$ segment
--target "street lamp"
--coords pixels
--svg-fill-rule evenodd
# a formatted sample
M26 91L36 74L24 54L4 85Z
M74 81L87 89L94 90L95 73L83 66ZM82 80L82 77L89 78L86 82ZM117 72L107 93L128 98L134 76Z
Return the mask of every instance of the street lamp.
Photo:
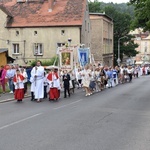
M117 61L119 67L120 65L121 60L120 57L120 40L127 37L128 36L124 36L118 39L118 58Z

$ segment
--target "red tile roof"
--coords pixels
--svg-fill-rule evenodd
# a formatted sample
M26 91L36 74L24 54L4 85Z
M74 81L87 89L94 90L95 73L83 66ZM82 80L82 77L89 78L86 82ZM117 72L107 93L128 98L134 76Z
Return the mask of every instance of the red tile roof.
M0 2L1 6L0 8L1 10L5 10L5 13L10 15L11 13L12 18L8 20L7 27L37 27L42 26L46 27L51 26L81 26L83 21L84 13L84 12L86 8L86 0L56 0L55 4L53 8L52 12L48 12L49 8L48 0L37 0L25 2L21 2L17 3L16 0L3 0L3 2L1 2L2 0Z

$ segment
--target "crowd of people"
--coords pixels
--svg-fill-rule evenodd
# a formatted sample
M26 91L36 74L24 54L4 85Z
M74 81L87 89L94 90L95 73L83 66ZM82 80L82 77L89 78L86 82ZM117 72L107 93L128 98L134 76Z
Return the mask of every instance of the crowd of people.
M43 98L44 99L49 99L49 101L57 101L60 97L62 88L64 92L63 96L66 98L71 96L71 94L75 92L75 88L80 89L78 88L83 88L85 92L85 96L89 96L97 92L103 91L107 88L113 88L119 84L128 83L126 82L132 83L132 77L137 78L142 75L149 75L149 66L129 66L123 65L119 67L103 66L99 64L97 66L89 64L83 67L77 67L70 71L65 70L61 70L57 68L51 68L47 70L42 66L40 61L37 61L36 66L32 68L31 72L31 76L29 79L25 68L18 65L10 65L8 70L5 69L4 66L1 66L0 71L0 82L2 89L4 95L6 91L5 86L7 81L8 87L9 85L10 93L14 93L14 98L19 102L23 100L25 94L27 94L27 90L31 92L31 101L41 102ZM27 89L29 84L30 89Z

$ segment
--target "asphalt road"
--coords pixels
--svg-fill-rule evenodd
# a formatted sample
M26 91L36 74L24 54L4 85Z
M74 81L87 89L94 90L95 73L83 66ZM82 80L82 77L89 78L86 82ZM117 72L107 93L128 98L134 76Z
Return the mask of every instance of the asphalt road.
M60 100L59 102L50 102L46 99L41 103L32 102L28 99L24 100L23 103L11 102L0 104L0 150L150 150L150 83L150 76L146 76L135 80L131 83L118 86L93 95L85 98L83 90L76 90L76 93L69 98Z

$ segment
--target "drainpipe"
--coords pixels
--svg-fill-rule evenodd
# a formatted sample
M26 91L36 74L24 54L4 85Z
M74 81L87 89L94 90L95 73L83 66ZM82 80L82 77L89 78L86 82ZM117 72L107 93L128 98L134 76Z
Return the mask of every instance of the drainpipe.
M24 51L23 58L24 63L27 64L29 62L27 61L26 61L25 48L26 39L25 41L24 39L23 43L23 47Z

